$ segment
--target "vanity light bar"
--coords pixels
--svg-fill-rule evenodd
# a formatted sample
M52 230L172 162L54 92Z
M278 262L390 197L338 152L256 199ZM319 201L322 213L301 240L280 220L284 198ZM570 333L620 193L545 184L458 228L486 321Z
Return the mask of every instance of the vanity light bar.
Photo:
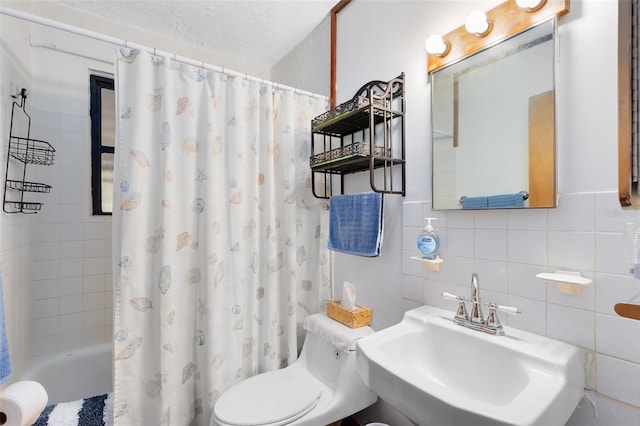
M546 0L516 0L516 2L519 7L524 9L528 11L528 12L532 12L537 10L543 6Z
M448 54L450 49L450 45L443 40L442 36L438 35L431 35L426 41L425 46L425 50L429 53L435 55L439 57L443 57Z
M467 18L465 22L465 28L468 32L476 35L480 37L486 36L492 29L492 23L484 12L480 11L473 11Z
M473 31L474 27L468 30L464 25L441 37L438 50L432 50L428 46L428 74L433 72L524 30L555 15L559 18L569 13L569 0L544 0L540 1L508 0L485 13L487 28L479 34ZM443 45L447 47L443 52ZM436 44L426 43L430 46ZM519 3L523 4L522 8Z

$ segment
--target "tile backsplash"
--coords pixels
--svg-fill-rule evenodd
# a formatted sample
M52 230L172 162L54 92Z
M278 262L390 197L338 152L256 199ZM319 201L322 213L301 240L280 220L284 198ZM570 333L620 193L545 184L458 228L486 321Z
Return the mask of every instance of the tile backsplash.
M520 307L522 313L514 317L499 313L502 322L510 326L570 343L585 349L585 359L592 360L587 389L596 392L597 398L609 398L640 408L640 322L618 316L613 309L615 303L629 298L640 291L640 281L633 278L629 271L632 266L625 262L623 239L624 223L640 221L640 212L623 210L619 206L616 192L560 194L557 209L450 211L431 211L429 202L404 202L403 207L403 272L402 295L407 306L427 304L455 311L456 302L443 299L440 294L445 291L468 297L471 273L479 272L482 301ZM416 239L424 224L424 217L438 217L434 227L441 237L440 254L444 261L439 272L429 270L420 263L409 259L417 254ZM576 271L593 280L578 297L557 293L554 284L537 279L535 275L541 272L551 272L559 269Z

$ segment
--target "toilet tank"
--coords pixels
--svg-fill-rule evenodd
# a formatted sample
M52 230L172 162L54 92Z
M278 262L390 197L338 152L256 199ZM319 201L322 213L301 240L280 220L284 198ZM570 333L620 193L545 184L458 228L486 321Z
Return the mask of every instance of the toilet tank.
M341 376L345 369L353 369L357 372L355 365L355 344L353 350L345 351L310 332L307 332L301 355L296 364L308 369L314 376L330 389L336 390Z

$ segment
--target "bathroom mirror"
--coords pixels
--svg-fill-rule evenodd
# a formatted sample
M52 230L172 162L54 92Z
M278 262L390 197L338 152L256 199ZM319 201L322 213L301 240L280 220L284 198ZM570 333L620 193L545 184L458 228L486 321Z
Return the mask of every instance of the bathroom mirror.
M556 206L556 147L555 111L556 21L554 17L450 65L439 69L431 74L432 112L432 205L435 210L490 208L551 208ZM488 199L501 200L521 196L520 204L482 204L469 201Z

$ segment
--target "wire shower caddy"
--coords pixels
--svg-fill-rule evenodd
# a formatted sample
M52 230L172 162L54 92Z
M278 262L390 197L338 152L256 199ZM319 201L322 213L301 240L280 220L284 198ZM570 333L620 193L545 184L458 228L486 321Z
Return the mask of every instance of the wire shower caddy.
M27 90L23 88L18 96L20 101L13 101L7 155L3 201L3 210L7 213L15 213L34 214L41 210L43 204L39 202L25 201L25 193L49 193L52 187L46 184L27 180L27 165L34 165L49 166L54 164L55 150L47 141L30 138L31 124L31 117L26 111ZM14 122L17 117L16 110L26 118L26 135L18 136L14 127Z

